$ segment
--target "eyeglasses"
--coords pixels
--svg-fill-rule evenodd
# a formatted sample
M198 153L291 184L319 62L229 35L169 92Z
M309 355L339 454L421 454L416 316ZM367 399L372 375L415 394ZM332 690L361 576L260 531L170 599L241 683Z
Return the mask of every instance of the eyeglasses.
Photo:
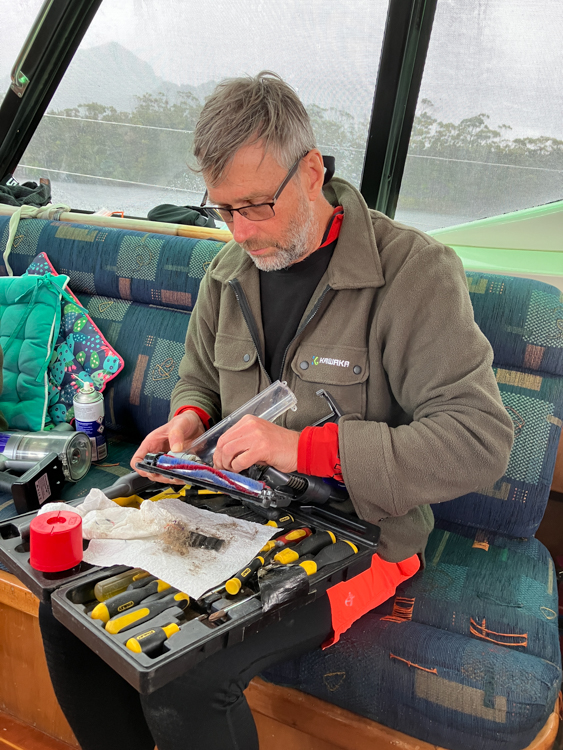
M275 214L274 207L281 194L297 170L300 162L307 154L303 154L293 165L288 172L285 178L274 195L271 202L243 206L239 208L226 208L215 206L205 206L209 192L206 190L200 207L204 209L212 218L221 220L227 223L232 223L234 218L234 213L237 212L247 220L255 222L263 221L272 218Z

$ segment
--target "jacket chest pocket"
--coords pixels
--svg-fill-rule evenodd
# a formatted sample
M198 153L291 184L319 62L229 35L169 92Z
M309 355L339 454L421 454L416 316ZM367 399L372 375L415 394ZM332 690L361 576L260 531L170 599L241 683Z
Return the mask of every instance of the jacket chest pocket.
M215 342L214 365L219 374L219 383L223 418L231 413L256 395L259 391L260 377L260 368L255 347L250 338L240 338L218 333Z
M368 350L364 348L337 345L333 346L318 346L312 343L304 343L298 348L291 362L291 368L295 376L295 389L298 402L298 410L307 415L307 424L311 424L325 417L330 410L325 400L315 395L320 388L327 390L337 403L343 414L355 414L364 419L366 410L366 383L369 373Z

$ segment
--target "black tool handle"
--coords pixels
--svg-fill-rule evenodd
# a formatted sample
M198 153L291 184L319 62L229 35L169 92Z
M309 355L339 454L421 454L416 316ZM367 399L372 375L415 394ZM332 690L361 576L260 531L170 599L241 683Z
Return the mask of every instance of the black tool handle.
M141 491L155 484L154 480L148 478L140 475L136 472L131 472L117 479L115 483L103 490L104 494L110 499L121 497L128 497L137 494Z
M328 545L332 545L336 542L336 538L333 532L329 531L318 531L290 549L287 548L282 550L273 557L275 561L283 564L287 564L295 561L299 558L309 555L312 555L318 552Z
M353 543L343 540L335 543L324 548L314 557L310 559L301 560L299 565L305 569L308 575L312 575L322 568L331 564L337 563L358 553L358 549Z
M226 582L225 587L227 593L234 595L238 593L242 587L243 584L250 579L254 572L255 572L264 565L265 559L263 556L257 556L244 568L238 572L230 579Z
M151 654L158 650L163 643L172 635L180 630L179 626L175 622L168 625L147 630L129 639L126 643L126 647L135 653L140 653Z
M112 597L97 605L91 613L92 619L99 619L106 622L111 618L136 606L148 597L154 594L162 592L168 589L170 594L178 590L172 590L168 584L158 580L154 580L143 587L119 593Z
M145 622L149 620L169 608L176 606L180 607L184 609L189 605L189 597L182 593L175 593L145 605L142 604L110 619L105 626L106 631L112 634L122 632Z
M301 557L306 555L315 554L329 545L333 545L336 541L335 535L330 531L319 531L298 544L292 549Z

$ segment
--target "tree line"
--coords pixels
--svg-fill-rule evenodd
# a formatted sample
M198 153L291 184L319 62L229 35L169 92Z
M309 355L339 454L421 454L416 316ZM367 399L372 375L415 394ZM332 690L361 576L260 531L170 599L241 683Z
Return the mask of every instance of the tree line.
M548 137L511 137L510 125L491 126L489 116L483 112L456 123L442 121L436 116L431 101L423 100L415 119L401 193L402 208L449 213L462 212L464 207L481 202L486 215L502 210L508 193L514 208L563 197L563 141ZM189 168L194 128L203 103L191 92L180 92L172 99L163 93L140 96L133 111L120 111L113 107L94 103L83 104L75 108L51 111L42 121L25 154L24 164L82 175L89 175L204 192L201 177ZM336 156L337 174L358 185L361 179L368 126L342 110L309 105L308 110L321 151Z

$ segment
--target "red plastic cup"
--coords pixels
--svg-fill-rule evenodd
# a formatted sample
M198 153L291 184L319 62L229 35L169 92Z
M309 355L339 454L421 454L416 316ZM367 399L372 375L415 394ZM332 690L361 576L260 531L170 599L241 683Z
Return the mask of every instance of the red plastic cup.
M32 568L42 572L58 572L68 570L79 564L83 560L82 518L76 512L59 510L44 513L35 517L30 523L30 564Z

